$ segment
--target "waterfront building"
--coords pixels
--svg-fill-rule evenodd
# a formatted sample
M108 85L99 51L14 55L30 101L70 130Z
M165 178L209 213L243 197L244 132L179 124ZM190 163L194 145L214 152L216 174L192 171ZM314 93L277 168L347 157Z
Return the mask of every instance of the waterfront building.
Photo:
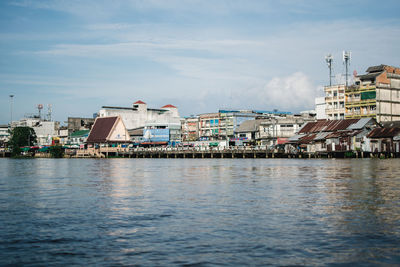
M197 116L189 116L191 117L186 117L181 120L182 128L182 141L197 141L199 137L199 117Z
M260 122L258 134L256 136L259 145L268 146L273 146L282 144L286 143L287 139L296 134L305 123L317 121L316 120L315 114L307 113L290 115L281 116L271 116L268 118L264 119Z
M8 125L0 125L0 147L4 147L5 143L7 143L9 140L10 136L9 129Z
M262 120L258 120L252 119L254 120L247 120L241 123L239 127L235 130L235 138L230 140L230 145L240 146L243 145L255 145L256 143L256 138L259 133Z
M380 152L395 153L399 153L400 151L400 127L392 127L388 128L376 128L369 133L367 137L370 139L371 148L371 152Z
M199 117L199 140L201 141L212 140L216 140L220 139L220 131L221 133L220 124L220 118L219 113L206 113L204 114L200 114Z
M344 119L345 117L345 87L346 86L343 84L338 85L324 86L325 96L325 113L326 119L333 120Z
M369 67L367 70L367 74L356 76L355 83L354 85L348 87L345 92L346 100L346 118L360 118L367 117L376 118L377 122L394 121L400 120L400 69L395 67L383 65Z
M88 144L95 145L108 145L106 146L117 144L125 143L125 144L130 142L130 137L128 132L123 121L120 116L115 116L111 117L100 117L96 118L93 126L90 132L86 141Z
M75 131L69 135L68 144L74 148L83 148L89 135L90 131L91 130L78 130L80 131Z
M55 121L42 120L39 116L33 116L31 117L27 117L22 119L18 121L12 121L12 128L17 127L31 127L35 131L37 138L37 145L41 146L46 145L51 145L53 142L53 138L58 137L58 131L60 128L60 123ZM35 144L30 144L33 145Z
M59 145L60 144L63 145L68 143L69 139L68 129L67 126L60 126L58 130L58 132L57 137L53 137L53 141L57 140Z
M253 120L258 119L267 118L273 115L288 115L292 113L288 112L274 111L252 110L219 110L219 113L208 113L199 115L199 140L223 140L235 142L235 133L239 127L242 123L248 120Z
M367 137L368 133L372 130L378 127L382 127L372 118L363 118L361 119L327 120L319 120L315 122L308 122L299 130L297 134L289 138L285 149L289 152L299 151L300 150L312 153L319 152L317 153L340 151L338 152L351 151L358 151L371 152L370 141Z
M148 108L146 103L141 100L137 101L130 107L103 106L99 113L99 117L120 116L129 131L130 130L143 129L143 140L148 143L154 142L154 140L160 140L158 135L163 135L163 142L181 142L181 125L178 108L171 104L165 105L158 109L152 108ZM168 131L168 138L164 137Z
M130 141L136 146L145 141L144 140L143 135L144 127L140 128L127 130L130 136Z

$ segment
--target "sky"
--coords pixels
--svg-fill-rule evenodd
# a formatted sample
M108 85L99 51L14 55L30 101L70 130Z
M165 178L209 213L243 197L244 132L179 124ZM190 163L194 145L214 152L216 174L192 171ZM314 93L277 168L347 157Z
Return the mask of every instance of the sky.
M294 1L210 0L54 0L50 1L29 0L0 1L0 124L8 124L11 118L11 103L9 95L13 94L12 115L13 120L21 119L27 114L37 113L36 105L43 104L47 113L47 104L52 104L52 118L63 123L69 117L92 117L103 105L128 107L139 99L147 103L149 108L158 108L166 104L178 106L181 117L227 109L277 110L295 112L314 109L314 98L323 95L323 87L329 83L329 74L325 59L326 54L332 54L334 58L333 66L334 82L343 83L344 68L341 51L346 50L352 53L349 72L363 74L369 66L383 64L400 66L400 1L340 1L300 0Z

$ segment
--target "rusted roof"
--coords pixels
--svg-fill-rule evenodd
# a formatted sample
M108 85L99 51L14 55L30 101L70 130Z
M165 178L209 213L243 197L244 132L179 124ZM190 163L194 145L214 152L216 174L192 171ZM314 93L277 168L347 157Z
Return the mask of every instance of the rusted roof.
M88 143L100 143L105 142L107 141L107 137L112 129L118 118L117 116L113 117L99 117L96 119L94 124L91 130L87 140Z
M307 135L306 135L300 138L300 143L308 143L314 140L314 138L318 135L316 134L309 134Z
M380 122L380 124L382 124L384 128L391 128L395 127L400 128L400 121L389 121L387 122Z
M305 133L331 132L336 131L345 130L351 125L355 124L360 120L358 119L346 119L344 120L319 120L316 122L310 122L305 125L299 132L300 134Z
M327 139L332 138L336 138L345 137L354 136L361 132L362 131L337 131L339 132L334 132L327 135L326 138Z
M400 135L400 128L398 127L394 127L390 128L376 128L370 132L367 136L369 138L392 138L392 137Z
M332 123L327 127L326 127L325 131L331 131L346 130L349 126L358 122L360 120L358 119L346 119L344 120L340 120L332 121Z
M174 106L175 105L168 104L162 107L163 108L178 108Z
M140 100L139 100L134 103L135 104L146 104L146 103Z

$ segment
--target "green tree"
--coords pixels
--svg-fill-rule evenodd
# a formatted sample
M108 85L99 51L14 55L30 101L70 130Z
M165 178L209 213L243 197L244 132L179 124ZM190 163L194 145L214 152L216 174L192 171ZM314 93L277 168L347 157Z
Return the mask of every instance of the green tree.
M50 153L53 158L62 158L64 154L64 152L62 146L51 146L50 149Z
M12 153L13 156L17 156L20 155L21 151L20 147L26 146L30 146L35 145L37 141L37 137L35 132L32 128L28 127L16 127L11 131L11 135L9 143Z

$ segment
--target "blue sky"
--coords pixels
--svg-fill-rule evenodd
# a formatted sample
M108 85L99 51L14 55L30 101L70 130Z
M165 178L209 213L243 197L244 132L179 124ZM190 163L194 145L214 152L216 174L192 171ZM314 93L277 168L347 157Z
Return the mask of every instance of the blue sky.
M344 68L341 58L342 50L352 51L351 72L364 73L368 66L383 64L400 66L400 1L394 1L247 1L205 1L145 0L85 1L64 0L42 1L0 1L0 124L7 124L10 119L10 106L9 95L14 93L13 119L19 119L28 113L34 113L36 104L53 104L53 118L63 122L70 116L90 117L104 105L129 106L139 98L155 109L169 103L178 106L181 116L216 111L223 108L277 110L296 112L313 108L314 98L321 95L323 86L328 83L328 70L324 60L325 54L332 53L334 57L334 71L339 82Z

